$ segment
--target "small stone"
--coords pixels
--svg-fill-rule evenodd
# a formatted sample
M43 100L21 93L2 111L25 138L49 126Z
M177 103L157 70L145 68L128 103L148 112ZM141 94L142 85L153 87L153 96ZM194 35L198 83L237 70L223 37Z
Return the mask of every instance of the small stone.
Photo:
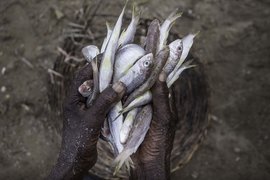
M241 150L240 148L236 147L235 146L234 151L235 153L239 153Z
M1 70L1 74L4 75L6 71L6 67L3 67Z
M191 175L193 179L197 179L199 175L198 172L194 171Z
M6 92L6 87L4 86L1 87L1 91L2 93Z
M25 111L29 111L30 109L30 107L25 104L21 104L22 107Z
M31 153L29 152L26 153L27 156L31 156Z
M240 161L240 157L236 157L235 161L237 162Z
M1 52L0 50L0 56L4 55L3 54L2 50Z

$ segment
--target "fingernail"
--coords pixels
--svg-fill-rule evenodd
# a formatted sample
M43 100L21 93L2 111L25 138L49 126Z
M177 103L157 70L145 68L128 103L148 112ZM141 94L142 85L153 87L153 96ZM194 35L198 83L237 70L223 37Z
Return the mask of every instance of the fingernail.
M163 71L162 71L159 76L159 81L164 82L166 81L167 77L166 73Z
M125 90L125 86L122 82L118 81L119 82L114 83L112 87L113 88L115 92L120 93L121 93Z

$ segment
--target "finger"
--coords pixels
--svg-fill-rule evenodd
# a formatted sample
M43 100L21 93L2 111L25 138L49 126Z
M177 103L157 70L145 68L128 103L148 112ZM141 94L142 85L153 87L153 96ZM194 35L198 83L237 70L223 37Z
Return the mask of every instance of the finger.
M109 111L111 107L121 99L124 94L126 90L126 89L125 85L121 82L117 82L112 86L107 87L98 97L94 103L93 104L92 108L90 108L92 112L94 112L96 115L100 115L105 116Z
M87 80L92 79L92 68L90 64L88 64L85 66L77 72L76 73L72 83L68 97L66 101L68 102L65 102L71 105L77 105L81 102L85 102L86 101L86 97L85 99L79 92L78 89L81 84Z
M166 79L164 73L161 73L158 80L157 80L152 89L153 99L153 106L154 116L159 117L157 118L153 118L160 121L163 123L167 123L170 121L171 117L171 113L169 101L169 90L166 83Z

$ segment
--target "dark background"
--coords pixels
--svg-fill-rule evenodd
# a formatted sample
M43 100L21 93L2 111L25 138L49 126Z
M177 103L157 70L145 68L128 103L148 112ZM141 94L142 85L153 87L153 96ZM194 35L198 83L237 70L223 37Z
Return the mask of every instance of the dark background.
M188 165L181 170L172 174L172 179L180 179L184 180L195 179L210 180L214 179L225 180L251 179L258 180L270 179L270 117L270 36L270 0L264 0L180 0L138 0L141 6L145 8L143 17L165 17L177 7L184 11L183 17L177 21L173 29L182 36L190 32L200 31L192 49L193 53L201 59L208 77L211 93L211 111L209 117L211 121L207 137ZM82 2L78 0L42 0L0 0L0 7L0 124L0 179L40 179L46 176L56 159L60 145L61 138L55 125L55 119L50 118L47 93L48 68L52 68L58 54L56 50L63 40L66 24L80 8ZM105 0L102 6L97 13L118 15L124 2ZM126 14L130 16L130 11Z

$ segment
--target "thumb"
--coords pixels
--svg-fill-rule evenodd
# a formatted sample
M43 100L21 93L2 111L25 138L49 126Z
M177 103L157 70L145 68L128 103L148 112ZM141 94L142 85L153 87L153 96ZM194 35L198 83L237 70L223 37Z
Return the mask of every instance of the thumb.
M124 94L126 89L125 85L121 82L117 82L112 86L107 87L98 97L90 109L92 109L93 113L97 116L101 115L104 116L108 113L112 106L120 100Z

